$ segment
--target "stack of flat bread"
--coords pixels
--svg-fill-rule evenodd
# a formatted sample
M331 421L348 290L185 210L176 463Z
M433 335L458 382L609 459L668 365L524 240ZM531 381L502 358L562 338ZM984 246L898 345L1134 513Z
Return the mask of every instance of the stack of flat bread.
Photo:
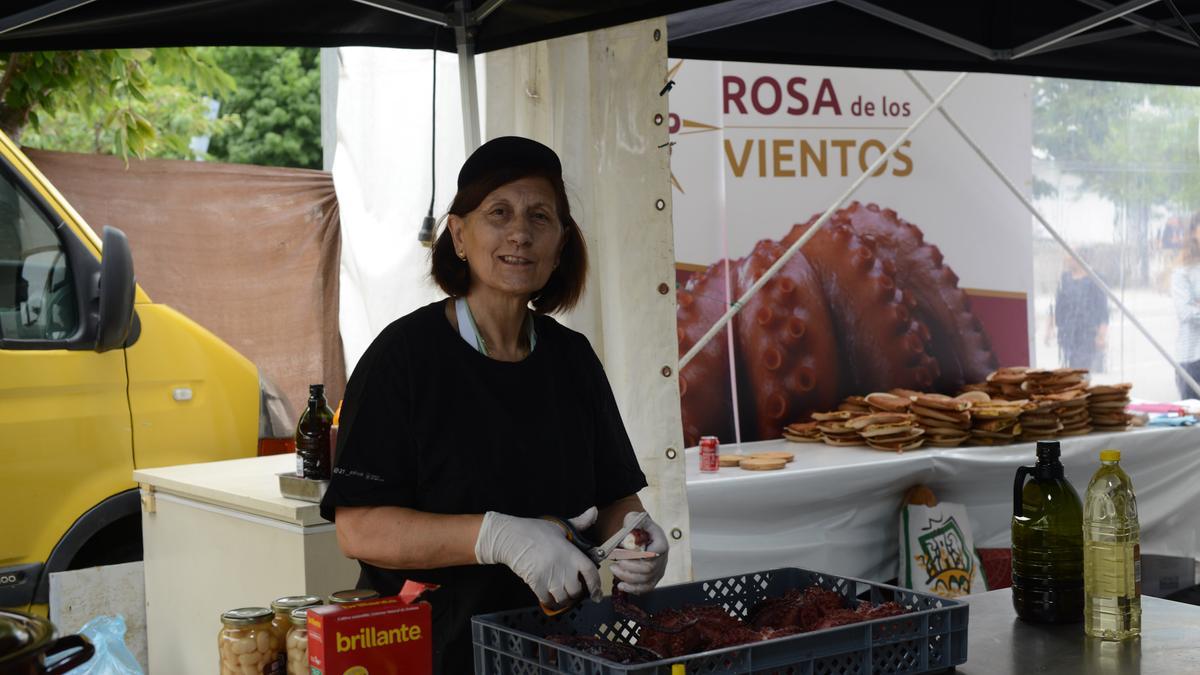
M1093 430L1122 431L1131 423L1126 411L1131 387L1129 383L1088 387L1087 369L1033 369L1025 367L1005 367L992 372L984 382L967 385L957 397L900 389L845 398L835 411L812 413L811 420L787 425L783 437L793 442L821 442L836 446L868 445L873 448L900 451L927 446L954 447L964 444L995 445L1085 434Z
M1113 385L1099 385L1091 387L1087 390L1089 395L1087 403L1087 409L1094 429L1101 431L1126 431L1130 422L1130 417L1125 412L1125 408L1130 404L1129 393L1132 387L1132 383L1122 383Z
M875 449L901 452L918 448L923 444L924 430L915 423L916 419L911 413L877 412L846 420L845 426L856 431L862 442Z
M970 410L972 403L969 399L955 398L940 394L918 394L912 397L912 405L910 409L916 417L919 425L925 430L928 444L937 447L956 447L970 438L971 420Z
M818 427L819 422L814 421L810 422L802 422L790 424L785 427L783 431L783 435L786 440L792 442L801 442L818 443L822 442L822 436Z
M820 432L824 443L835 446L843 446L860 445L862 442L857 430L847 426L847 422L853 418L862 416L862 414L851 411L835 411L822 413L812 413L812 418L818 423L817 427Z
M1018 440L1024 429L1021 417L1028 403L1024 399L1012 401L994 399L987 401L980 401L972 404L971 412L972 416L971 443L978 445L997 445L1008 444Z
M857 413L866 414L874 411L864 396L848 396L837 408L838 411L847 411Z

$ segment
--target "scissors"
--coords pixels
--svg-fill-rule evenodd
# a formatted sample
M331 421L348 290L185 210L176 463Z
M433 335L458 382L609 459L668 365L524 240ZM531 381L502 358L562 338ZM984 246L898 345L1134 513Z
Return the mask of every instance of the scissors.
M600 545L595 545L589 540L567 520L554 516L543 516L544 519L556 524L562 529L567 540L576 546L598 567L607 559L643 559L656 557L658 553L635 551L628 551L619 548L624 539L634 530L642 527L649 518L648 512L643 512L631 523L624 527ZM541 607L546 616L554 616L566 611L577 604L579 599L556 608L542 603Z

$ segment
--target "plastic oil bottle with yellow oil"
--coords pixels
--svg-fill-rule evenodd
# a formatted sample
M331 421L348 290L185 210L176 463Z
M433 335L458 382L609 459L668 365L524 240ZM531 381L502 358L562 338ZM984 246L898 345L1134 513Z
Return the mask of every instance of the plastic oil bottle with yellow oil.
M1141 583L1139 532L1136 500L1130 478L1121 468L1119 450L1105 450L1100 453L1101 465L1092 478L1085 496L1083 520L1085 597L1084 617L1086 634L1106 640L1123 640L1137 637L1141 631L1140 587Z

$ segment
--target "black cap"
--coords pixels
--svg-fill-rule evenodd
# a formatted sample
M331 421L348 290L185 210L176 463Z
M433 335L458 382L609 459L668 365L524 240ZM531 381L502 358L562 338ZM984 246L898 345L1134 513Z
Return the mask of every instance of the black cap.
M464 186L491 171L499 169L511 169L519 171L544 171L561 178L562 167L558 156L552 149L536 141L527 138L515 136L505 136L493 139L485 143L475 150L467 159L460 170L457 181L458 190L462 190Z
M1049 440L1037 441L1036 448L1036 453L1039 460L1059 460L1061 453L1059 441Z

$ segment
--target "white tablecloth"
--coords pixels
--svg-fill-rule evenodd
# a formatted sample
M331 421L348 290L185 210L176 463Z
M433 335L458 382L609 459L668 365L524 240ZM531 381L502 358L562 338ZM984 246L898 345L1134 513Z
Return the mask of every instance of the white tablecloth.
M696 580L778 567L794 566L883 581L896 576L900 503L905 490L916 484L928 485L940 500L966 504L977 547L1008 547L1015 467L1035 464L1035 444L919 450L897 454L865 448L792 443L781 440L744 444L740 453L782 449L795 452L796 460L780 471L754 472L725 467L717 473L700 473L695 448L687 452L687 490L691 515L693 572ZM1112 447L1122 451L1122 467L1130 474L1137 494L1143 553L1200 557L1200 427L1147 429L1062 439L1062 459L1067 475L1082 497L1092 474L1099 465L1099 450ZM732 446L721 446L722 454L737 452Z

